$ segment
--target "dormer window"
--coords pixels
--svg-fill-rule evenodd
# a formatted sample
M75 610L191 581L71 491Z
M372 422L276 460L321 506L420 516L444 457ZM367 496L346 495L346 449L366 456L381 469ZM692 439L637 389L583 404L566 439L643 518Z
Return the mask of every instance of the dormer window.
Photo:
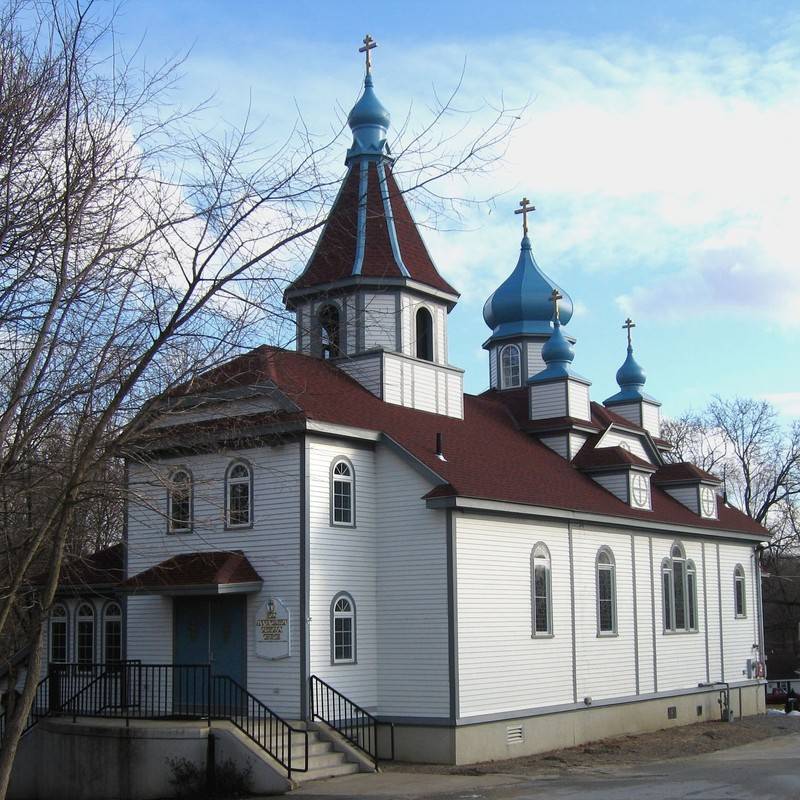
M700 504L701 516L708 518L715 518L717 509L716 496L712 488L708 486L700 486Z
M501 389L507 389L521 386L521 363L520 350L517 345L511 344L502 348L500 357L501 367Z
M318 315L320 328L321 354L324 359L328 359L338 357L341 353L341 326L339 310L334 304L327 304L321 308Z
M650 496L650 485L649 476L645 475L640 472L632 471L630 481L630 499L632 507L642 509L651 509Z
M420 307L416 313L416 357L428 361L433 361L433 320L430 311L424 307Z

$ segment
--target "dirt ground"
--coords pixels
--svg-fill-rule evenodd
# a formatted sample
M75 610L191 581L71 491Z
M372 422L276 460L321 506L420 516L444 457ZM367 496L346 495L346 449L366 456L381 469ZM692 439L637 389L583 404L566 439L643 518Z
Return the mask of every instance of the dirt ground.
M770 716L746 717L730 723L718 721L671 728L651 733L619 737L534 755L499 761L491 761L465 766L424 765L386 762L380 765L383 771L419 772L460 775L509 774L532 776L548 776L586 771L595 771L604 767L630 766L712 752L769 738L800 732L800 716Z

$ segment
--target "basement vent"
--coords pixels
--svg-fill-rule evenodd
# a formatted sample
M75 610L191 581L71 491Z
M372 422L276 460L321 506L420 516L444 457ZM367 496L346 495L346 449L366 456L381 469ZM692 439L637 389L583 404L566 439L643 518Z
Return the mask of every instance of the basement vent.
M703 706L701 705L697 705L696 708L696 713L699 718L703 715Z
M508 726L506 730L507 744L518 744L524 742L524 737L522 724L518 726Z
M677 719L677 707L675 706L670 706L667 710L668 715L668 719Z

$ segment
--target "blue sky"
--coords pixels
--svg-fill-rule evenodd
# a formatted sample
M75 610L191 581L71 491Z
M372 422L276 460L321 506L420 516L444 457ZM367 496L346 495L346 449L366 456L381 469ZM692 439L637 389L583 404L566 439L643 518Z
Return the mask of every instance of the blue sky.
M538 205L530 229L539 266L569 291L578 308L567 330L577 338L575 368L593 381L592 398L600 400L615 392L614 373L624 357L623 318L634 316L637 357L648 372L648 391L663 401L667 416L704 404L712 394L766 396L787 415L800 416L800 272L797 221L800 217L800 15L796 3L722 2L468 2L338 3L157 2L129 0L115 24L128 48L144 35L142 54L154 61L189 50L180 91L187 104L215 94L205 124L240 122L250 102L266 146L292 125L296 107L317 131L334 126L358 95L363 66L356 49L367 30L380 42L375 55L376 91L399 123L409 111L423 122L436 93L452 89L466 65L459 103L474 110L472 125L486 123L486 102L528 103L503 159L487 174L471 177L466 189L476 197L498 197L467 210L456 227L425 234L439 269L463 294L450 319L450 361L467 369L466 389L477 393L488 383L481 304L516 263L521 229L512 212L523 193ZM462 193L466 187L454 181L441 190Z

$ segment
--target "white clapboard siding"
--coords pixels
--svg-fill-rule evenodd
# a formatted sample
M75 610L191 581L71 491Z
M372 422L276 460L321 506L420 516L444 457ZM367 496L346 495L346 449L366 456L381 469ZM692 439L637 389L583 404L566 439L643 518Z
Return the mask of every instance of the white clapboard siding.
M609 491L624 502L628 502L628 472L618 473L602 473L591 474L592 479Z
M434 346L434 360L440 364L447 364L447 313L444 305L436 305L433 314L435 335Z
M575 578L576 661L578 702L589 695L593 700L634 695L636 691L636 668L633 614L633 590L630 536L623 533L612 533L573 526L573 551ZM610 549L614 557L617 600L617 636L598 636L597 607L596 559L599 548L604 546Z
M449 416L457 418L463 418L463 373L448 373L448 408L447 412Z
M660 406L643 401L642 406L642 418L643 416L642 427L646 430L653 436L657 438L660 437Z
M633 535L636 564L636 614L638 633L639 673L639 692L644 694L656 691L655 670L656 665L653 634L654 624L657 637L661 633L658 618L653 619L654 599L654 590L658 592L659 570L654 567L651 571L649 540L647 536Z
M379 710L381 714L411 717L447 717L449 713L449 687L446 512L426 509L422 496L430 490L432 485L386 448L379 448L377 454L378 495L377 516L377 584L379 660L378 678Z
M666 492L675 499L694 512L699 514L698 487L695 485L691 486L667 486L663 487Z
M498 348L494 347L489 350L489 366L490 388L499 388L498 371L497 365L498 359Z
M643 427L641 417L641 404L637 402L609 406L610 410L634 424L640 427Z
M642 437L626 433L612 429L605 433L596 446L597 448L618 446L624 443L631 453L653 464L653 459L648 451L643 445Z
M561 434L557 435L540 437L540 441L554 451L564 458L568 458L568 436L565 434Z
M364 293L364 346L366 350L379 347L391 350L396 350L396 333L397 319L395 294L391 293Z
M574 458L581 449L587 440L587 436L585 434L575 433L569 433L569 457L570 459Z
M344 317L345 331L345 345L347 354L352 354L358 351L357 329L356 296L350 295L344 298L344 307L345 313Z
M436 370L431 366L416 363L412 365L413 373L414 399L414 407L420 410L432 412L436 412Z
M374 395L381 397L382 387L381 383L383 354L379 351L352 359L341 359L336 362L338 368L356 380Z
M529 391L530 395L530 414L532 420L546 419L565 416L567 412L566 395L565 385L561 382L541 384L532 384Z
M414 298L406 293L400 292L400 313L401 335L401 352L406 355L415 356L415 331L413 326L414 320L413 321Z
M458 654L460 717L466 717L569 703L573 701L571 658L570 570L568 538L566 524L549 524L490 517L473 518L456 515L454 519L456 529L458 617ZM530 561L532 549L541 540L549 547L552 565L553 617L554 636L550 638L532 638Z
M448 378L447 373L442 370L436 370L436 413L441 414L447 414L449 409L448 402Z
M545 369L546 365L542 357L541 353L543 346L543 342L537 341L527 343L527 374L526 378L532 377Z
M376 472L374 451L368 448L356 448L346 442L309 437L309 485L310 625L310 673L317 675L357 703L369 709L375 709L377 702L376 574L375 556L376 544ZM352 596L356 609L356 664L332 664L331 649L331 602L340 591ZM355 528L331 525L330 472L333 461L344 456L353 466L355 482Z
M131 499L128 523L128 574L133 575L180 553L241 549L263 581L263 590L248 597L247 620L247 688L278 713L291 716L300 713L299 562L300 532L300 446L295 442L278 446L188 456L163 462L155 467L133 463L129 467ZM129 599L127 622L128 658L140 658L146 662L172 660L171 599L148 596L134 596ZM271 595L277 596L288 606L295 622L290 657L280 661L266 661L255 656L254 621L257 607ZM233 458L243 458L253 466L254 522L252 529L224 531L224 473ZM194 531L181 535L167 534L165 517L166 489L157 476L177 464L189 467L194 479Z
M568 410L568 416L583 420L591 420L590 410L589 387L582 383L570 380L567 385L569 409Z
M733 682L748 678L747 661L758 656L753 646L759 640L754 631L754 620L757 615L754 591L753 550L749 546L732 543L721 543L719 549L721 584L722 616L725 664L725 680ZM735 617L734 576L734 569L738 563L742 566L745 576L746 604L746 616L741 618Z
M698 632L684 633L666 633L663 628L663 602L661 588L661 563L664 558L669 557L673 538L657 536L653 537L654 575L657 581L656 605L657 609L656 620L657 628L660 632L657 636L658 666L658 687L660 691L696 686L706 680L704 617L703 594L699 579L702 574L702 546L697 540L681 539L687 558L693 560L697 569L698 579L697 599L698 603Z
M723 680L723 674L721 652L720 629L721 625L719 607L719 592L717 543L708 541L704 543L703 548L705 555L705 569L704 573L706 606L707 631L709 662L709 681L715 681Z
M394 404L403 405L403 371L401 359L386 357L383 363L383 399L387 402Z

